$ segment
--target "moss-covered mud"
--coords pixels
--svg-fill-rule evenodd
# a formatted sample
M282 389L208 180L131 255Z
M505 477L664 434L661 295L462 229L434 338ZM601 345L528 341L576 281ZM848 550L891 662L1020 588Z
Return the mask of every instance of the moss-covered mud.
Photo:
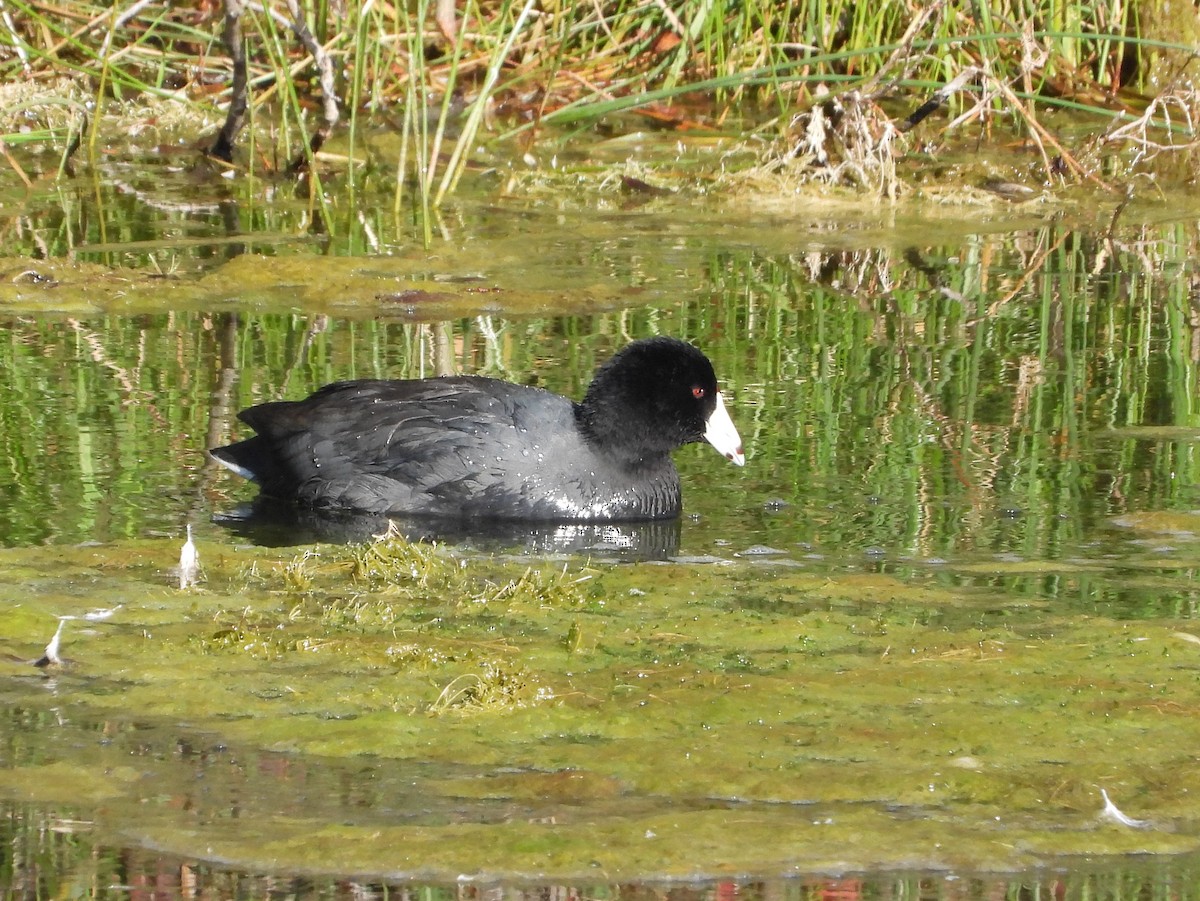
M1194 632L1178 619L1121 620L971 586L967 578L816 573L797 565L592 564L457 557L450 550L390 541L370 547L314 547L301 554L200 542L205 581L185 591L172 587L179 544L165 541L0 551L0 684L7 706L0 797L86 811L110 839L247 867L435 878L473 875L667 877L900 867L1013 870L1065 856L1195 850L1200 812L1200 652ZM57 666L34 667L59 617L99 612L100 618L67 620ZM1147 821L1135 827L1102 817L1101 787L1127 815ZM1147 570L1146 580L1185 577L1186 563Z

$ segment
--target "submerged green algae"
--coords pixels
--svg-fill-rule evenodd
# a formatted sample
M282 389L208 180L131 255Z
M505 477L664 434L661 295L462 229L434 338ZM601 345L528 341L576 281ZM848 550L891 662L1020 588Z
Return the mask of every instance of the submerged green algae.
M311 548L301 553L200 544L205 580L197 589L176 590L170 571L178 546L164 541L0 551L2 688L11 707L33 711L34 729L5 761L0 794L13 799L104 804L99 829L179 854L270 868L445 877L462 873L558 876L709 875L883 866L1014 869L1062 855L1194 850L1200 783L1193 760L1200 735L1200 652L1188 624L1174 618L1129 621L1056 609L996 590L880 574L815 573L794 566L567 563L458 557L450 551L390 539L372 546ZM191 765L172 750L143 753L138 778L109 776L128 760L91 743L56 739L65 723L152 723L250 756L276 753L309 776L283 817L268 768L239 769L233 783L206 769L204 792L237 797L237 823L189 801L197 790ZM100 608L103 619L67 621L59 666L33 668L60 615L82 617ZM1143 829L1102 820L1102 787ZM315 796L324 769L340 772L332 798ZM55 767L80 772L76 782L47 779ZM370 800L338 799L354 783Z

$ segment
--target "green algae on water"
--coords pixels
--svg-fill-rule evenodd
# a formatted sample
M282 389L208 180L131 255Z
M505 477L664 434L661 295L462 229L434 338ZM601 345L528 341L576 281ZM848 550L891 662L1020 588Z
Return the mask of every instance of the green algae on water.
M967 587L933 577L816 572L735 562L724 567L489 558L387 536L369 545L288 551L202 546L208 582L182 593L170 583L174 541L0 552L0 572L22 574L0 611L1 652L26 659L41 650L52 619L119 596L124 605L110 620L67 631L52 697L39 670L5 668L0 681L11 708L28 710L20 745L89 777L69 790L84 806L104 800L104 828L183 854L305 870L326 859L345 872L450 876L459 873L571 876L594 871L688 876L882 866L1012 869L1073 855L1196 850L1200 789L1192 751L1200 742L1200 653L1174 615L1128 620L1031 604L995 586ZM418 818L383 796L341 804L338 792L322 792L322 807L280 817L270 768L237 769L238 822L196 818L169 800L195 780L185 758L147 748L142 781L102 776L123 757L105 743L53 740L68 723L103 722L108 733L130 727L207 736L240 759L276 754L309 780L328 770L356 796L382 785L408 785ZM62 801L38 759L8 766L0 795L46 803ZM1102 789L1147 828L1133 829L1100 818ZM299 560L305 576L301 587L287 570ZM208 793L226 777L207 769ZM1139 578L1114 567L1113 579Z

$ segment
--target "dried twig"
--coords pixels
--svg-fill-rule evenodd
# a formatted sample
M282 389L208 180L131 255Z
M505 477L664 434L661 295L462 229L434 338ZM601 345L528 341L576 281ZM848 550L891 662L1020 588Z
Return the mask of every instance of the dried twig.
M22 67L26 75L32 72L29 56L24 43L17 30L10 13L4 2L0 0L0 18L3 22L9 35L14 51L22 63Z
M20 165L10 152L6 142L0 140L0 153L5 159L23 182L28 189L33 188L33 183Z
M306 166L309 155L317 153L338 123L340 116L338 101L335 89L333 67L328 53L316 40L306 25L298 0L285 0L292 17L292 29L311 55L319 73L319 81L323 96L323 118L321 124L311 137L307 154L301 153L293 160L288 171L294 174L303 171Z
M1097 141L1099 145L1120 142L1129 142L1136 145L1137 151L1131 165L1153 158L1161 153L1193 149L1200 145L1200 137L1176 144L1172 139L1172 119L1171 110L1175 109L1182 120L1182 131L1188 135L1195 135L1197 131L1195 112L1200 96L1193 88L1180 90L1177 79L1150 102L1142 115L1132 120L1116 123ZM1156 126L1165 132L1166 142L1151 139L1150 132ZM1156 117L1161 117L1161 122L1156 122Z
M977 67L972 66L966 68L951 81L938 90L924 103L897 126L898 130L902 133L909 131L935 111L956 93L960 91L970 82L974 81L982 74L982 70ZM949 125L947 130L954 127L960 120L966 117L965 113ZM978 108L978 104L972 111Z
M946 0L938 0L936 2L924 7L909 25L889 59L858 89L864 97L875 99L876 90L885 75L902 59L907 61L904 73L900 77L907 77L908 72L917 63L912 51L912 46L918 34L935 15L939 13L946 4Z
M443 36L450 42L454 42L457 34L457 26L455 10L455 0L437 0L434 18Z
M230 53L233 69L233 75L230 104L225 123L209 153L212 157L231 164L233 145L243 126L248 108L248 68L245 51L245 43L240 31L240 21L244 8L244 0L226 0L225 33L224 38Z
M993 78L993 82L1001 95L1015 109L1030 128L1030 134L1042 155L1045 168L1048 174L1056 168L1046 151L1045 145L1049 145L1055 150L1062 165L1079 177L1095 184L1109 193L1115 189L1109 184L1084 168L1032 114L1020 101L1010 87L1002 80Z
M100 52L101 58L108 58L111 47L113 37L117 30L121 28L153 2L153 0L139 0L117 16L105 36ZM115 4L112 12L116 12Z

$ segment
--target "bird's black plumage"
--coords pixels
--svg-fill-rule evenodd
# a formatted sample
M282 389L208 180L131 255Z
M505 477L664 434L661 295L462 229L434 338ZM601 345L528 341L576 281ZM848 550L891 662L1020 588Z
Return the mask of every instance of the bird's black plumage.
M552 521L610 521L669 518L680 512L680 484L669 453L683 444L708 439L733 461L742 462L740 442L724 408L711 364L699 350L673 338L653 338L631 343L601 367L581 403L541 389L482 377L447 377L418 380L361 380L330 384L303 401L266 403L241 412L240 418L258 433L246 440L211 451L216 460L259 484L263 493L317 507L396 515Z

